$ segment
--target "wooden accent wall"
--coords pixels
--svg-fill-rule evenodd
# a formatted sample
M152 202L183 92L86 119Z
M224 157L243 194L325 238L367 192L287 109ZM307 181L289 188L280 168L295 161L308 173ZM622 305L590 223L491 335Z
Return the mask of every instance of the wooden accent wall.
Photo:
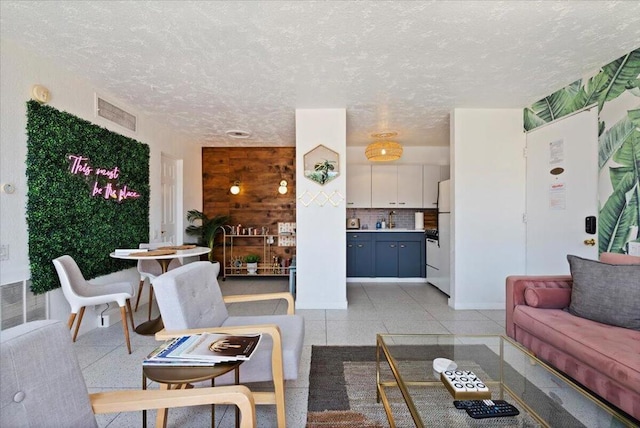
M222 215L230 215L232 225L240 224L244 227L256 227L260 229L264 226L269 228L270 233L277 234L277 222L296 222L295 147L203 147L202 155L203 212L209 216ZM274 246L274 251L281 257L290 258L293 253L291 248ZM284 179L288 182L288 193L284 195L278 193L279 182ZM235 180L240 181L240 194L232 195L229 190ZM216 248L214 255L216 259L222 261L222 249Z

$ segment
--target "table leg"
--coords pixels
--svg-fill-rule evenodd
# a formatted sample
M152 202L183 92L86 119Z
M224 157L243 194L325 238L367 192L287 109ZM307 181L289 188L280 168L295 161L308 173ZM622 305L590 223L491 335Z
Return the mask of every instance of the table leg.
M235 424L236 428L240 428L240 415L238 406L234 406L235 410ZM240 366L236 367L234 371L235 373L235 385L239 385L239 367Z
M146 409L142 411L142 427L145 428L147 427L147 413ZM143 370L142 379L142 389L145 390L147 389L147 379L145 374Z
M149 321L142 323L135 328L135 333L142 335L153 335L164 328L161 317L161 315L154 319L151 319L151 315L153 299L153 287L150 281L149 300L149 310L148 315ZM162 273L166 273L168 271L168 267L172 259L156 259L160 265L162 269Z

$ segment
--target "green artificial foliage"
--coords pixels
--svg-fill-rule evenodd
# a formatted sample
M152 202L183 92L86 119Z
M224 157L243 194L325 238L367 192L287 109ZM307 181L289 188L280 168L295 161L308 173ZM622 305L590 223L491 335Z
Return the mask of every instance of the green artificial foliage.
M30 100L27 104L27 151L26 169L28 189L27 216L32 291L37 295L61 286L52 260L66 253L75 259L86 279L93 278L132 267L134 262L114 259L108 255L117 248L137 248L139 243L149 241L149 146L115 133L69 114ZM82 164L89 168L72 172L73 156L83 156ZM129 193L128 197L122 198L125 185Z

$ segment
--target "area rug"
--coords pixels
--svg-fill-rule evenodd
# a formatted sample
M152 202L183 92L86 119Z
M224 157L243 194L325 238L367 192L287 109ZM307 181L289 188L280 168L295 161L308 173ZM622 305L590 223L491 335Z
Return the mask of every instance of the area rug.
M390 426L382 403L376 403L376 352L374 346L313 346L310 371L307 423L306 428L345 428L350 427L381 428ZM454 409L451 396L445 388L415 387L414 403L430 417L424 421L427 427L539 427L538 422L521 410L520 416L476 420L469 417L464 410ZM462 352L460 346L456 347L455 360L466 369L472 370L483 379L499 379L499 364L488 364L496 359L491 350L482 345L467 345ZM583 427L583 425L536 387L525 381L522 387L527 400L536 403L536 411L549 420L557 421L559 426ZM451 346L414 346L407 354L407 361L398 362L407 369L433 372L425 360L454 354ZM415 426L399 390L395 388L388 388L387 393L397 427L402 428ZM381 362L381 376L384 381L393 379L387 364ZM510 366L505 366L505 377L518 375ZM478 361L484 362L481 369Z

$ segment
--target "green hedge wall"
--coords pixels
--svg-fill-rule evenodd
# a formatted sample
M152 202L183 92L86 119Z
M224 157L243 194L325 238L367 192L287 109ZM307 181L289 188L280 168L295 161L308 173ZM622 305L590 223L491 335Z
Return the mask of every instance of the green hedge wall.
M149 147L137 141L112 132L69 114L30 100L27 104L27 155L26 168L28 189L27 216L32 292L40 294L61 286L52 260L66 253L74 258L87 279L132 267L133 262L109 258L109 254L116 248L137 248L140 242L148 242L149 236Z

